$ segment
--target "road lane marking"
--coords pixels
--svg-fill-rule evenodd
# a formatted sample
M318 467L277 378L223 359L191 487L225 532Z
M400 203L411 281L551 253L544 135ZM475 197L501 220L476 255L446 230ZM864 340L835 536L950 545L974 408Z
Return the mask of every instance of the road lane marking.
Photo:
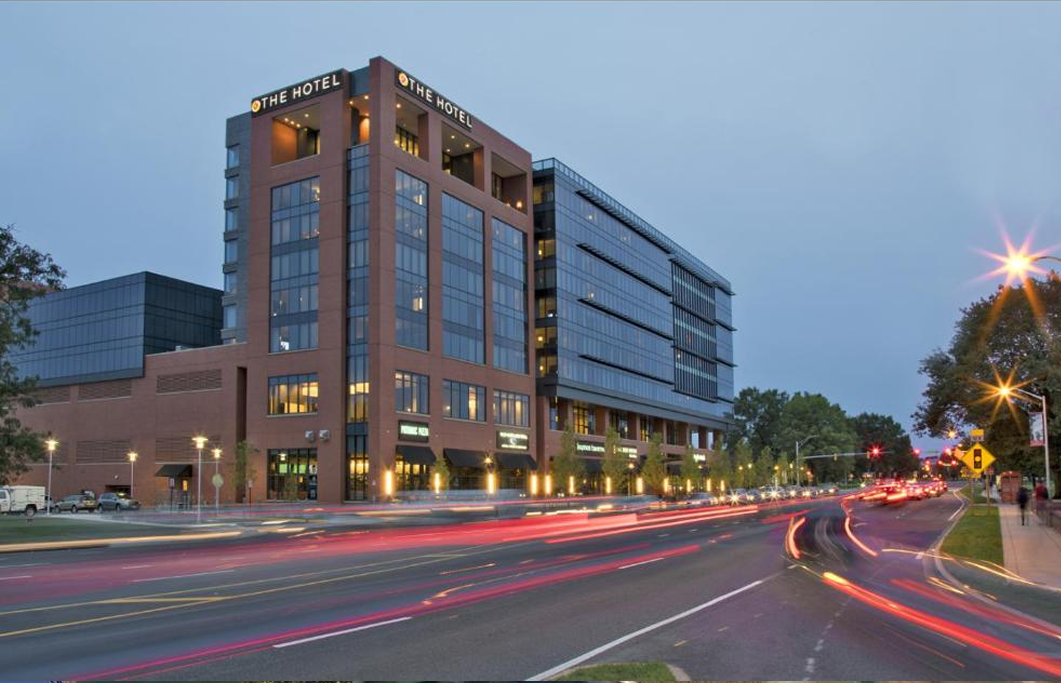
M644 565L649 564L660 561L666 558L663 557L658 557L647 560L625 565L619 567L618 569L621 570Z
M413 617L403 617L369 624L320 635L305 638L284 643L275 644L271 647L279 649L323 639L334 637L396 623L409 620Z
M19 576L0 577L0 581L24 579L32 578L32 575L17 575Z
M948 518L948 522L954 519L957 515L963 511L964 507L965 506L961 506Z
M182 575L165 576L136 579L131 582L133 583L148 582L164 580L194 577L227 573L233 573L235 569L227 569L227 570L193 573Z
M153 566L152 564L143 564L139 565L132 565L120 567L124 570L147 568Z
M527 679L529 681L542 681L550 678L598 655L640 636L685 618L758 586L768 579L760 579L689 609L616 639Z

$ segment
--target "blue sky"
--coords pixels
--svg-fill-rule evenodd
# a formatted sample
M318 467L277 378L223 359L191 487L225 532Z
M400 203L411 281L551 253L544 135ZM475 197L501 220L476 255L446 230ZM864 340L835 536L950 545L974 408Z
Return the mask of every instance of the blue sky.
M888 412L907 424L923 384L916 371L919 358L948 341L960 307L994 287L975 278L990 265L974 248L999 249L1002 225L1019 239L1035 224L1040 245L1061 243L1061 4L893 4L497 3L0 4L0 84L0 220L17 223L24 239L55 254L73 285L144 269L220 286L225 118L246 110L250 97L334 68L357 68L381 54L413 72L540 157L557 156L669 234L731 280L735 289L737 384L822 392L851 412Z

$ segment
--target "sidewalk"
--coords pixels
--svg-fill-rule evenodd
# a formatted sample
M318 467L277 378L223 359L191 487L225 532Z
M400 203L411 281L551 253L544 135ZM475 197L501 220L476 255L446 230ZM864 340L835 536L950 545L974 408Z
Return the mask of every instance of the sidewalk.
M1041 524L1036 515L1029 509L1026 515L1026 525L1021 526L1019 507L1014 504L1000 504L999 511L1005 568L1030 581L1061 589L1061 533Z

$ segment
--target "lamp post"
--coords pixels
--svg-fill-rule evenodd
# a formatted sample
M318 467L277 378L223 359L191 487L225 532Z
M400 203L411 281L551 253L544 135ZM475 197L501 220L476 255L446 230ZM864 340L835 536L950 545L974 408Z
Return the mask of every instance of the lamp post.
M214 448L212 452L215 464L215 479L214 483L215 489L215 516L218 514L220 485L217 483L216 479L219 473L219 462L222 455L222 448Z
M192 439L198 453L197 470L197 489L196 512L196 520L197 524L201 522L201 494L202 472L202 454L208 439L203 436L196 436Z
M128 460L130 464L130 490L129 494L130 500L134 498L134 466L139 454L131 450L128 454Z
M628 495L633 495L634 476L633 476L635 465L633 462L628 462L628 469L629 470L628 477Z
M1008 401L1015 397L1026 400L1039 402L1042 410L1043 432L1043 439L1046 485L1048 499L1053 497L1052 479L1050 469L1047 401L1045 395L1038 395L1018 387L1012 387L1005 384L997 388L998 395Z
M797 479L796 485L802 485L802 472L800 468L800 448L813 439L819 437L815 433L814 435L810 435L801 440L797 440L795 443L795 460Z
M484 461L486 472L486 488L488 496L492 496L495 492L496 488L495 479L495 475L493 471L493 461L490 455L486 455Z
M47 494L48 498L47 510L46 513L49 517L54 503L52 499L52 469L54 453L58 444L57 440L53 438L48 438L45 442L49 457Z

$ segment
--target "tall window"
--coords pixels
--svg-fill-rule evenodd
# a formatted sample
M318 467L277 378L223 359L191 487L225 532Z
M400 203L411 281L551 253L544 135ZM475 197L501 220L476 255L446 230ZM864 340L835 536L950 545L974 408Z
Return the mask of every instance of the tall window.
M238 167L240 164L240 149L238 144L236 145L227 146L226 165L226 169L230 169Z
M395 372L395 411L400 412L429 415L429 377L424 375L399 370Z
M226 200L237 199L239 196L239 176L234 176L226 179L226 191L225 198Z
M483 212L449 195L443 194L443 355L480 364L484 363L484 283Z
M271 259L270 284L272 303L270 327L270 352L278 352L317 347L317 291L319 267L318 222L320 195L318 176L272 188L271 197Z
M228 272L224 274L224 293L229 294L236 293L238 284L237 272Z
M451 380L443 380L443 397L444 401L443 412L444 417L478 421L482 422L486 420L485 387Z
M360 145L348 150L348 213L347 238L348 242L347 277L348 295L347 308L347 380L348 386L347 409L347 421L354 423L367 423L369 402L368 325L369 256L368 252L369 226L368 210L369 206L369 161L367 145ZM366 445L367 436L358 436L356 441L363 456ZM363 472L350 481L363 482ZM367 455L364 466L367 473ZM356 476L352 470L350 477Z
M235 263L238 258L238 240L233 239L224 241L224 263Z
M236 230L238 229L238 213L236 209L225 209L225 224L224 228L226 232Z
M494 402L494 424L518 427L529 427L529 396L495 389L493 398Z
M654 432L654 418L646 415L641 415L639 419L639 441L649 442Z
M279 415L313 413L318 412L318 376L315 372L311 374L270 377L268 381L268 415Z
M346 501L365 500L369 494L369 459L367 453L367 436L363 435L347 436L347 474Z
M611 425L616 431L621 438L629 438L628 414L624 411L613 411L610 412L610 421Z
M596 429L595 411L591 407L584 403L580 402L575 402L572 407L573 413L573 431L578 434L596 434Z
M526 238L521 231L495 218L492 222L493 312L493 364L495 368L521 373L527 373L527 317Z
M427 300L428 278L427 254L428 248L428 187L426 183L398 169L396 173L396 207L395 223L396 237L395 260L395 283L396 341L398 345L421 350L428 350L428 304Z
M396 126L394 142L398 148L414 156L419 156L419 145L418 136L400 126Z
M227 305L223 307L223 327L228 329L235 328L237 324L237 305Z

